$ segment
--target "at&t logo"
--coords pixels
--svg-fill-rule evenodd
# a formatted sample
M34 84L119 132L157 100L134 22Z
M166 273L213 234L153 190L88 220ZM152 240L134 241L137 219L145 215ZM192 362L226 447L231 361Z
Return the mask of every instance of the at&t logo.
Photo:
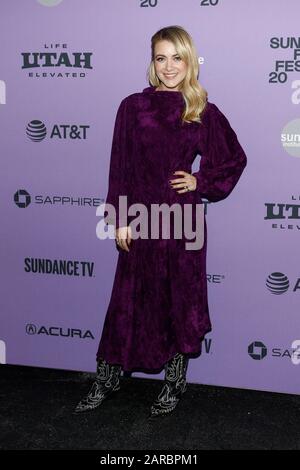
M267 277L266 282L266 286L269 291L273 294L278 295L283 294L287 292L290 286L290 282L288 278L284 273L280 272L277 271L272 273ZM296 292L299 288L300 290L300 278L298 278L295 283L294 287L292 289L293 292Z
M49 138L52 139L56 138L65 140L69 138L73 140L86 140L87 136L87 130L91 127L88 125L54 124L52 129L51 129ZM47 127L42 121L38 120L32 120L27 124L26 129L26 133L29 139L34 142L39 142L45 139L47 135Z

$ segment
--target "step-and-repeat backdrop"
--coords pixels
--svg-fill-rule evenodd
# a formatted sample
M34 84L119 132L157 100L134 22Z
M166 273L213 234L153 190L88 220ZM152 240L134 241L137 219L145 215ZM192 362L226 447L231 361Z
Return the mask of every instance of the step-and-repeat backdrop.
M230 121L248 157L248 164L237 186L228 198L216 203L207 203L205 208L208 232L207 273L210 314L214 330L204 338L201 357L190 360L188 374L189 382L299 394L300 294L299 246L300 212L300 76L299 0L294 0L117 0L0 0L0 106L1 162L0 181L1 228L0 363L95 372L96 353L111 292L118 253L113 239L100 240L95 232L99 219L97 208L106 198L113 125L117 109L123 97L149 86L146 75L150 59L150 38L157 30L168 25L182 25L193 37L201 63L199 80L208 91L209 100L217 105ZM200 159L199 155L192 169L196 172ZM163 379L162 373L147 377ZM147 376L140 372L132 376Z

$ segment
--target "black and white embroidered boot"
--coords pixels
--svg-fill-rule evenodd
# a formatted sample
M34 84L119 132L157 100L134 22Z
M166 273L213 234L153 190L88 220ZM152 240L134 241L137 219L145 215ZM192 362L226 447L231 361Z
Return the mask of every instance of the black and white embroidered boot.
M97 361L97 375L88 394L78 403L73 413L79 413L95 409L97 407L102 403L105 398L111 394L111 393L120 389L119 379L121 371L121 365L111 365L104 360L101 359Z
M181 396L185 393L187 387L186 382L186 375L188 363L189 360L185 354L177 353L171 360L166 363L165 368L165 378L163 387L155 402L152 404L151 409L150 417L153 417L167 414L174 410L180 400Z

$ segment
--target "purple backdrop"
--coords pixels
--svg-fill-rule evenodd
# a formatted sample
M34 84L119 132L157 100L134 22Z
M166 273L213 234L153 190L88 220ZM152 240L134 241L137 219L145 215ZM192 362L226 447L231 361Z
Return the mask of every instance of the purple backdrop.
M208 247L207 260L209 306L213 330L204 340L202 356L189 362L188 380L192 382L299 394L297 341L300 337L299 297L300 275L297 260L300 224L299 159L300 46L299 29L299 0L266 0L250 2L246 0L134 0L55 0L2 0L0 7L0 40L1 198L1 275L0 362L72 370L95 371L95 356L111 291L118 253L112 240L99 240L96 235L96 209L106 196L113 125L117 108L124 97L147 87L146 72L150 58L150 38L157 30L167 25L178 24L190 31L202 61L199 80L208 91L210 101L215 103L229 119L248 157L248 165L233 193L222 202L207 204ZM162 378L163 373L146 377ZM193 172L199 166L198 156Z

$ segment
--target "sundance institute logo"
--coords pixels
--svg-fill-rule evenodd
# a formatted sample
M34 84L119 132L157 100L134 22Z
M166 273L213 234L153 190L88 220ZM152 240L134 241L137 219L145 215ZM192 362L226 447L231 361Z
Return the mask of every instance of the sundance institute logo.
M283 129L281 133L281 140L284 150L292 156L296 157L300 157L300 119L296 119L289 122Z

